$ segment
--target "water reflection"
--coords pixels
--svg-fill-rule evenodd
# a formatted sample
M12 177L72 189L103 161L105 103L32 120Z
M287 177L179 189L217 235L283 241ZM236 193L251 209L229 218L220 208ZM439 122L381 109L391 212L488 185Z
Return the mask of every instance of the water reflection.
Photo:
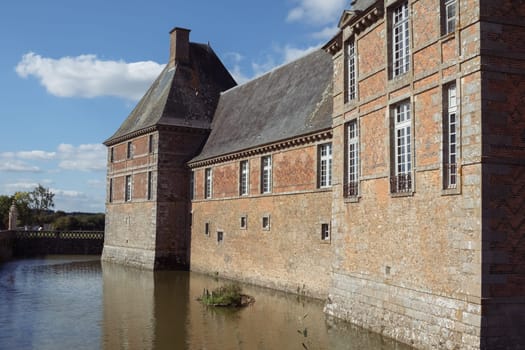
M205 288L212 290L225 282L202 275L185 272L157 272L143 271L112 264L100 264L97 258L53 257L48 259L21 260L0 265L0 349L222 349L356 349L409 349L408 347L385 339L377 335L335 320L327 320L322 311L322 302L248 285L243 286L244 292L255 297L256 301L252 306L237 310L207 308L195 300Z

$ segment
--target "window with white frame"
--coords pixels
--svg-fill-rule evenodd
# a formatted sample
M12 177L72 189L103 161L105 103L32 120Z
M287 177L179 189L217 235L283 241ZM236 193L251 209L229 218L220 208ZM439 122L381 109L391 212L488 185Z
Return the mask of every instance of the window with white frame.
M391 193L410 192L412 189L412 182L411 173L412 169L411 146L411 114L410 101L405 101L396 105L393 110L394 126L394 134L393 141L394 153L393 151L394 159L393 165L394 171L393 175L391 178Z
M319 167L318 171L319 181L319 187L322 188L330 187L332 183L332 143L327 143L325 144L319 145L318 153L319 155Z
M330 239L330 226L328 223L325 223L321 224L321 240L325 241L329 241Z
M347 156L346 163L347 167L346 176L346 182L344 187L344 191L345 197L356 197L359 192L359 132L357 120L353 120L346 124L347 144Z
M132 195L132 179L131 175L129 175L125 177L125 200L126 202L131 201Z
M444 131L443 133L444 137L443 157L444 165L443 167L444 171L444 189L452 189L457 187L458 165L457 166L458 158L458 126L457 103L456 84L452 83L445 88L446 103L443 123Z
M393 64L392 72L394 77L407 73L410 66L410 54L409 19L409 9L408 2L406 1L392 11L392 66Z
M249 164L247 160L245 160L240 162L239 179L239 194L242 196L248 195L249 187Z
M456 25L457 0L444 0L443 11L444 15L443 22L443 34L446 34L451 33L455 31Z
M272 190L272 160L271 156L263 156L261 159L261 193L270 193Z
M346 48L347 52L346 57L347 65L346 63L347 69L347 102L355 100L357 96L357 85L356 80L357 78L356 51L354 38L348 41Z
M204 197L207 198L211 198L212 196L212 169L210 168L206 168L205 171L205 180Z

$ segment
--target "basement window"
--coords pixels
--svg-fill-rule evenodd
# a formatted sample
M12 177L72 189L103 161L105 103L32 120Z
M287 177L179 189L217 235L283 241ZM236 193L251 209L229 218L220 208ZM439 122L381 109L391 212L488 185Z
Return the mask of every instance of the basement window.
M268 215L266 215L262 217L262 229L266 231L269 231L270 229L270 216Z
M321 226L321 240L324 241L330 241L330 225L327 223L322 223Z
M244 215L240 217L240 229L246 230L247 228L247 215Z

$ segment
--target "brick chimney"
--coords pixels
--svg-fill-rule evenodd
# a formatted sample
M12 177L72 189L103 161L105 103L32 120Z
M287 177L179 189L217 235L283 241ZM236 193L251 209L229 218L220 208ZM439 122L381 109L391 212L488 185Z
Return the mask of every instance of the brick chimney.
M181 63L183 64L189 62L189 36L190 30L176 27L170 33L170 53L169 66L173 66L177 63Z

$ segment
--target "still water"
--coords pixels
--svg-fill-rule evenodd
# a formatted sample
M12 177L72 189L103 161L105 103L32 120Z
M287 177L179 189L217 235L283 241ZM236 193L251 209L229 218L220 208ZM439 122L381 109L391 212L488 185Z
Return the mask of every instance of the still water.
M358 349L409 350L405 346L342 322L329 319L322 312L323 302L249 285L243 285L244 292L255 297L256 303L243 309L234 310L207 308L195 300L205 289L213 289L226 282L190 272L157 272L143 271L100 262L98 257L50 256L39 259L16 260L0 265L0 349L211 349Z

